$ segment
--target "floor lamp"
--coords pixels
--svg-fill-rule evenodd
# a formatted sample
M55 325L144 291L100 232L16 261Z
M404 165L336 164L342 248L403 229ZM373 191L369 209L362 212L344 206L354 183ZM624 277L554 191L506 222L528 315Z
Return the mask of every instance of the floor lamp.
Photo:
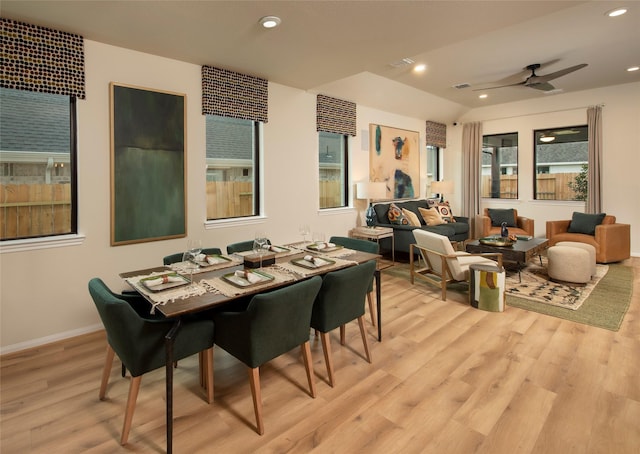
M368 207L365 214L365 218L367 226L372 227L375 225L375 212L372 206L371 200L378 200L386 198L386 184L383 182L361 182L356 184L356 197L359 199L366 199Z

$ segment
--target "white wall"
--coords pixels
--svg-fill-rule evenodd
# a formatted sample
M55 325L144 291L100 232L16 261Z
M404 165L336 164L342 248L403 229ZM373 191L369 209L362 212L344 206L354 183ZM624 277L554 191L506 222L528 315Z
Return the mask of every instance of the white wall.
M115 290L125 288L117 273L153 266L161 265L163 256L185 249L186 238L110 247L110 115L109 82L185 94L187 101L187 176L188 236L202 239L204 244L224 248L231 242L252 238L256 229L265 230L275 242L296 241L301 239L297 229L300 223L309 223L314 231L323 231L328 235L346 235L349 229L362 221L358 219L365 207L358 200L355 208L318 212L318 135L316 131L316 95L273 83L269 83L269 121L263 128L264 165L263 169L264 219L206 228L205 181L205 122L201 112L201 70L199 66L85 40L87 98L78 101L79 197L79 232L87 238L79 245L0 254L1 352L6 353L100 328L101 324L87 290L87 282L93 277L100 277ZM424 137L424 120L395 115L358 105L358 135L350 140L352 182L367 179L368 171L368 123L377 123L420 132L421 143Z
M602 165L603 211L616 216L618 222L631 224L631 251L633 256L640 256L640 204L637 200L640 195L640 179L637 174L640 167L640 82L568 94L542 97L534 101L520 102L474 109L461 118L461 122L482 121L484 134L519 132L518 166L519 176L518 200L481 199L481 207L517 208L519 214L535 219L535 235L545 237L546 220L570 219L574 211L585 212L584 202L534 200L533 188L534 166L533 130L587 124L586 108L590 105L603 104L602 116L603 122L603 161ZM462 126L453 140L456 147L460 147Z

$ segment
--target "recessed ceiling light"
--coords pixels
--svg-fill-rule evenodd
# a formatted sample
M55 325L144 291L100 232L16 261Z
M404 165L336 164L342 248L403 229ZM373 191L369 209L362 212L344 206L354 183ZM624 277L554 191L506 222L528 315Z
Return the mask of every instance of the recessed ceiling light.
M627 68L627 71L630 72L636 71L640 70L640 66L635 66Z
M627 8L621 7L622 8L617 8L613 10L607 12L606 15L609 17L615 17L620 16L626 13L627 12Z
M275 16L265 16L260 19L259 22L263 27L269 29L277 27L281 23L281 19L279 17Z
M481 94L478 96L480 99L484 99L488 97L488 94Z
M414 69L415 72L422 72L426 70L426 64L419 64L415 66Z

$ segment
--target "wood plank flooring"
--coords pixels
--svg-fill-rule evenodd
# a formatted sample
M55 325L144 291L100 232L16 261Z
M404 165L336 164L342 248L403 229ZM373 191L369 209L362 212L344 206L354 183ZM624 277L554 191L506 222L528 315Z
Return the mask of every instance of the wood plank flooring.
M465 294L450 291L446 302L439 300L439 290L421 282L415 284L383 274L383 343L375 341L376 329L367 321L373 365L365 362L357 322L347 326L347 346L340 347L338 331L331 334L337 386L329 387L319 338L311 341L318 397L310 398L299 348L261 367L265 428L264 436L257 435L246 367L217 347L215 353L215 402L209 406L199 385L197 356L181 361L175 371L174 400L174 453L448 453L526 454L559 453L593 453L638 454L640 448L640 258L625 261L635 270L633 301L619 332L612 332L510 307L503 313L489 313L468 307ZM119 445L129 380L120 376L120 361L115 359L105 402L97 399L105 352L105 335L100 332L1 357L0 446L1 453L156 453L165 451L164 369L144 375L127 447Z

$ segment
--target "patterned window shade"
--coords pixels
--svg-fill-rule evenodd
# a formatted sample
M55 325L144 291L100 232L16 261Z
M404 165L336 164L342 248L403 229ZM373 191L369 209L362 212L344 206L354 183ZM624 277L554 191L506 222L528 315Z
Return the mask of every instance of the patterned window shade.
M356 104L351 102L329 97L324 95L317 95L317 131L334 133L352 136L356 136Z
M7 88L71 96L81 99L85 98L84 40L81 36L6 19L0 17L0 47L2 51L0 59L0 86Z
M429 145L438 147L442 148L446 148L446 124L439 123L431 121L426 121L426 145L429 146Z
M257 121L266 123L268 119L268 80L210 66L202 66L202 115L213 115Z

